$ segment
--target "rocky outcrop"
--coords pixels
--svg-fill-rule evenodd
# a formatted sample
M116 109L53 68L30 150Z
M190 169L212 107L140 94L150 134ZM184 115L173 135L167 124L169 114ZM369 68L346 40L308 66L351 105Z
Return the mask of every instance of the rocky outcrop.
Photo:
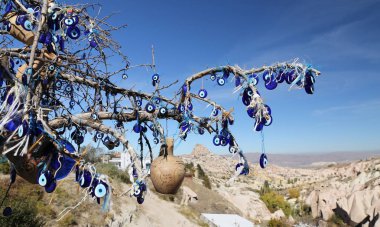
M371 226L370 223L376 223L380 213L380 172L373 168L373 163L362 162L338 170L336 176L338 177L328 180L331 182L327 185L323 185L313 190L305 200L306 204L310 205L313 218L321 218L326 221L330 219L335 214L342 218L344 222L350 225L356 225L361 224L364 226ZM346 170L343 173L342 169Z
M211 153L207 148L200 144L197 144L193 149L193 150L191 154L192 155L195 157L206 156L210 154Z

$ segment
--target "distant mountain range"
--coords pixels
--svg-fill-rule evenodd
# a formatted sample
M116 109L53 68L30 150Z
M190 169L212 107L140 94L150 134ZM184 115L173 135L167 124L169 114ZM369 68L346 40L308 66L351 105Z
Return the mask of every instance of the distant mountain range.
M380 150L378 151L374 151L352 152L336 152L324 153L302 154L274 154L268 153L269 163L281 166L290 167L310 167L323 165L327 165L333 163L341 163L353 161L358 160L363 160L374 157L380 157ZM260 153L244 153L249 161L256 163L259 161Z

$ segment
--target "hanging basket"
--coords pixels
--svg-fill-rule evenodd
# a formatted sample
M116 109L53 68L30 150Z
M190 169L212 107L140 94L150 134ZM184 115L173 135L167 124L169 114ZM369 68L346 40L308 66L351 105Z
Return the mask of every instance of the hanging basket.
M24 29L21 25L17 25L16 23L16 19L18 15L17 13L12 12L4 16L9 18L9 22L11 25L11 27L9 33L11 35L18 40L26 45L30 46L33 44L34 38L34 34L32 31L28 31Z
M153 162L151 166L151 179L155 188L157 192L164 194L175 194L181 185L185 175L185 166L183 161L178 157L173 156L173 142L174 142L173 138L166 138L166 146L167 155L163 154L166 152L160 152L160 156L156 158ZM165 145L162 145L161 149L165 149L164 147Z

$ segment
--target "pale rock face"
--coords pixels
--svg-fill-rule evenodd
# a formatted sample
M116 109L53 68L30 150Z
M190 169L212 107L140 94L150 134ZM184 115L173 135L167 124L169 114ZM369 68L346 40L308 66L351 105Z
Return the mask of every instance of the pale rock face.
M196 157L202 156L206 156L210 154L210 151L205 147L203 145L197 144L194 148L191 154L192 155Z
M336 169L336 177L330 180L331 181L328 187L321 186L311 192L304 202L311 206L313 218L322 218L326 221L334 214L333 210L337 208L337 204L348 216L349 220L355 223L361 223L368 215L371 222L378 213L380 216L380 179L378 179L380 172L373 168L376 164L369 161L364 162L354 163L345 168ZM380 223L377 223L380 227Z
M271 188L284 190L297 187L301 190L298 201L303 201L311 207L312 218L319 218L323 217L323 225L334 213L334 209L342 211L348 218L354 222L360 222L369 215L371 220L380 210L380 159L375 159L364 161L358 161L347 164L339 164L329 167L320 167L316 169L304 169L290 168L273 165L269 165L266 169L261 169L258 164L254 164L250 163L250 175L240 177L231 185L226 185L226 183L234 173L235 166L238 160L230 157L216 155L219 153L212 153L208 149L201 145L197 145L191 154L181 156L186 163L200 164L208 176L213 184L213 189L234 205L246 216L259 222L270 220L273 216L264 204L256 190L260 190L266 180L269 182ZM277 211L276 216L282 216L281 211ZM287 202L293 203L293 199Z
M276 211L272 214L271 218L274 219L280 220L280 219L285 217L285 215L283 211L281 210L283 209L280 209Z

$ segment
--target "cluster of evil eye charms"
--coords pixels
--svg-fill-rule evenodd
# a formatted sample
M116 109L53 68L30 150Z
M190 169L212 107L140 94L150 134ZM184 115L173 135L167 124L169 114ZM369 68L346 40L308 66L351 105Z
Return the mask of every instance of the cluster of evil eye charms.
M298 75L294 69L280 69L277 71L264 71L263 75L263 79L265 83L265 87L269 90L274 90L280 82L281 83L285 82L288 84L296 85L304 88L307 94L313 94L314 92L314 88L315 78L312 71L308 69L304 73L298 73Z
M222 129L220 133L214 136L213 140L213 144L216 146L227 146L229 143L232 147L234 145L233 142L231 135L226 129Z
M92 173L90 170L77 166L76 165L76 169L75 178L81 188L88 188L89 193L92 197L97 199L98 204L100 204L100 199L104 197L109 193L110 193L110 185L103 179L102 179L101 175Z
M132 195L137 198L137 202L140 204L142 204L144 202L144 198L147 191L147 186L145 182L141 180L138 180L134 182L132 186L131 195Z

